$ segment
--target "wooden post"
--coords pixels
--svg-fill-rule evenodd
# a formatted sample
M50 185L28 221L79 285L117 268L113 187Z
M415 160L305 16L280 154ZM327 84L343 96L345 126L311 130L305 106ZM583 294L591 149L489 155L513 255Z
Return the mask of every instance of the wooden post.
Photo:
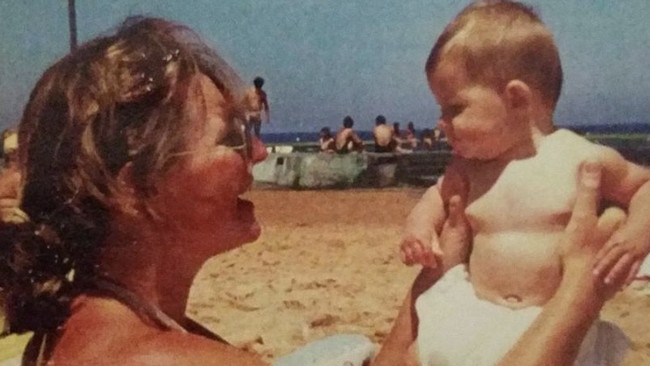
M77 34L76 19L75 0L68 0L68 12L69 28L70 36L69 40L70 44L70 52L74 51L77 47Z

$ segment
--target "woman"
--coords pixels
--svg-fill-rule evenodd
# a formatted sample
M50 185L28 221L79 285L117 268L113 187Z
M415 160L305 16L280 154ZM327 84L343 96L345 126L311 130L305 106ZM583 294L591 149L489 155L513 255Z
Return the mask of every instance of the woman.
M242 84L230 67L186 28L161 19L128 19L114 34L93 40L48 69L33 90L21 121L19 143L23 180L21 208L30 220L23 224L6 225L2 229L2 286L7 292L7 314L10 333L35 332L24 357L27 364L88 365L114 364L189 365L228 360L229 364L252 365L263 364L255 357L221 342L184 315L192 279L207 258L254 240L261 234L252 203L239 198L252 184L251 165L266 158L265 148L245 126L236 102Z
M256 239L261 234L252 204L238 197L252 185L251 165L266 158L265 149L243 122L236 101L242 84L229 66L186 28L162 19L128 19L115 34L92 40L48 69L34 88L19 127L19 149L22 183L20 208L27 222L0 226L0 285L6 293L9 333L35 332L24 354L25 365L263 365L261 359L224 343L184 315L191 283L203 263L209 258ZM561 329L556 323L543 329Z

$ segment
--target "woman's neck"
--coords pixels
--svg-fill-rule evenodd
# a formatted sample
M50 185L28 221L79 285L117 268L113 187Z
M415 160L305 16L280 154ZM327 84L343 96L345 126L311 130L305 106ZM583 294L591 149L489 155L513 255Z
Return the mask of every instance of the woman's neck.
M101 274L119 283L146 301L157 307L163 312L180 324L184 321L187 301L194 276L203 264L198 259L194 261L187 257L187 253L183 253L184 243L189 242L190 238L179 239L179 235L168 232L153 230L147 225L140 225L136 231L126 230L124 226L114 228L106 240L100 261L100 268Z

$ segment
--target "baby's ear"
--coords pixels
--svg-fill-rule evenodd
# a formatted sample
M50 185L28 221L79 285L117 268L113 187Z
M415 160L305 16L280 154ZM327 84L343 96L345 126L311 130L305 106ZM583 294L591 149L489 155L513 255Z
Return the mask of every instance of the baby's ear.
M527 109L530 105L532 101L532 92L529 86L524 82L518 79L516 79L508 82L505 88L505 97L509 106L514 109Z

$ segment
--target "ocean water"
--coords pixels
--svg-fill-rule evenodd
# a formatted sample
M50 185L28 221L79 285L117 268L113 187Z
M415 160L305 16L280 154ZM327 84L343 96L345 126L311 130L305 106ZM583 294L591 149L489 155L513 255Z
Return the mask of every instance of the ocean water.
M631 123L629 124L616 124L592 125L558 126L573 130L580 133L607 134L634 134L641 133L650 134L650 123ZM319 130L311 132L294 132L266 133L262 132L262 140L266 143L272 144L285 143L308 142L317 142L319 138ZM372 131L356 131L362 140L373 140ZM416 130L416 136L420 136L422 130Z
M314 132L292 132L270 133L261 132L262 141L273 144L284 143L309 142L318 142L319 138L319 130ZM372 131L356 131L359 136L362 140L373 140ZM337 132L334 130L333 134Z

